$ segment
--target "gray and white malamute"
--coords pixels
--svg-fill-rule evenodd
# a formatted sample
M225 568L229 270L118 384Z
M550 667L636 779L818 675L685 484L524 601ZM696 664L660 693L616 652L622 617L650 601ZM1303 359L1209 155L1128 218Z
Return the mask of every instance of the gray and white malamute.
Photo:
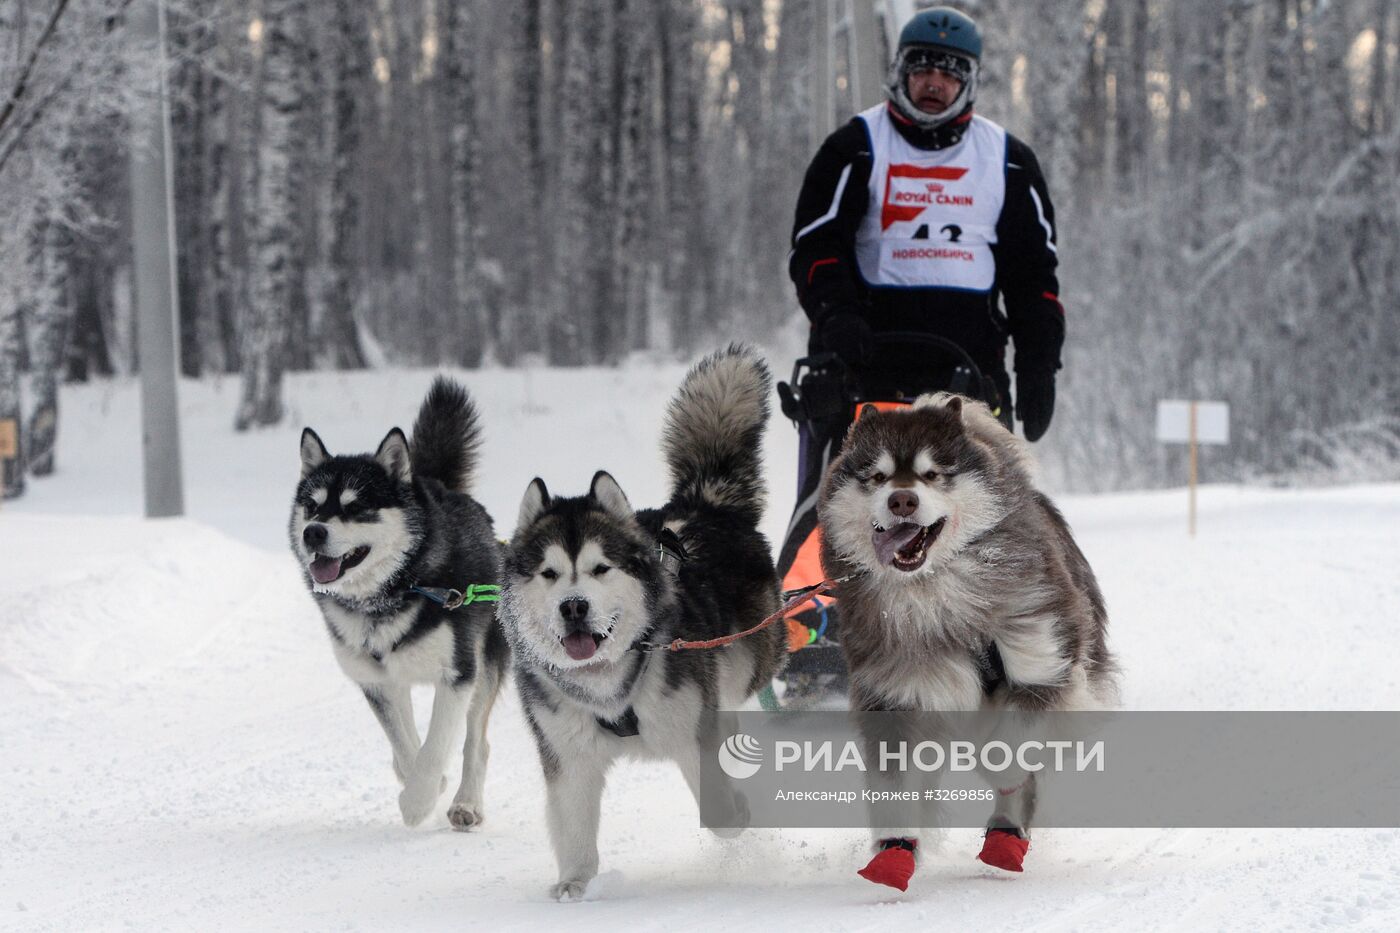
M669 409L663 444L672 480L670 499L662 508L635 511L612 475L597 472L586 496L554 499L538 477L528 486L506 557L501 616L513 648L522 705L535 736L547 786L547 820L560 874L551 894L561 900L578 899L598 870L597 835L605 776L612 761L623 756L674 759L698 801L701 764L700 732L710 710L736 709L777 674L786 657L781 626L774 626L721 650L657 651L648 648L674 639L705 640L745 630L779 608L779 583L766 540L757 527L764 506L759 449L767 417L768 371L754 352L735 346L706 358L690 371Z
M880 413L869 407L852 427L824 481L820 496L824 570L830 579L851 578L840 585L841 641L849 669L852 708L861 711L1011 711L1022 713L1103 708L1116 700L1115 668L1106 644L1106 609L1092 571L1056 507L1033 485L1028 450L981 403L941 392L921 399L908 409ZM1012 768L988 777L997 794L981 858L989 864L1020 872L1035 802L1035 775ZM881 866L912 869L918 833L907 827L876 827L878 855L862 875L891 884Z
M405 824L419 825L432 811L447 782L444 772L453 739L467 723L461 782L447 813L453 828L465 830L482 820L482 795L488 749L484 730L509 660L508 644L494 618L501 551L485 509L467 494L476 464L480 433L477 413L464 388L439 376L422 404L410 443L397 427L389 431L373 455L331 456L315 432L305 428L300 445L302 473L290 519L291 545L326 623L336 657L345 673L359 686L390 741L395 772L403 785L398 801ZM436 689L426 740L419 741L409 689L415 684L430 684ZM466 602L452 610L456 593L466 594Z

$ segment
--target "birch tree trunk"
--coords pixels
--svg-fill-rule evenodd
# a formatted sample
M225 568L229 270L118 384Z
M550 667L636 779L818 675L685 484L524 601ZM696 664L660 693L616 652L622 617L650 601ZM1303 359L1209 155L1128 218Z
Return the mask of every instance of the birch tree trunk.
M0 421L11 422L17 447L15 457L0 459L0 496L7 499L19 497L24 491L24 444L21 435L22 419L20 378L21 332L19 293L16 280L12 278L8 280L0 280ZM0 232L0 259L10 260L5 265L10 266L15 264L14 258L21 246L14 241L21 236L12 230Z
M210 227L204 222L209 201L205 175L208 132L206 122L212 113L206 101L210 78L200 63L212 45L207 30L214 5L203 2L192 5L186 15L171 10L167 32L173 66L169 75L170 123L176 240L178 244L177 299L179 318L179 371L184 377L197 378L205 368L203 348L210 315L204 313L210 283L207 241Z
M767 253L763 240L780 232L758 229L757 186L768 140L763 130L765 103L767 97L765 35L761 0L726 0L727 28L731 54L731 77L727 102L732 111L731 134L734 154L744 170L730 173L722 182L724 212L732 225L718 242L720 259L715 275L723 283L718 289L720 307L711 310L720 317L705 322L709 330L728 333L751 333L764 311L758 299L761 271L748 259Z
M56 219L44 219L38 226L31 239L28 277L33 289L30 302L31 372L30 386L33 399L30 416L25 431L25 463L29 472L39 477L53 473L59 414L58 389L72 316L72 306L68 277L68 259L71 243L69 236Z
M700 134L700 94L704 82L696 83L702 72L695 46L698 27L698 12L688 0L667 0L657 4L658 27L663 38L661 68L662 121L664 129L664 196L663 228L659 235L664 244L662 277L666 317L670 326L670 346L687 353L694 348L698 334L697 308L704 307L703 295L705 272L699 264L699 244L705 225L698 213L701 209Z
M524 210L523 252L513 278L517 320L505 327L501 339L510 341L509 355L525 352L545 352L548 344L545 321L541 306L551 293L547 280L543 281L537 271L546 267L544 251L544 191L548 176L543 142L542 87L545 70L541 0L521 0L512 7L511 22L514 45L513 66L508 73L513 89L508 98L517 117L510 125L514 126L525 170L520 183L520 194Z
M277 424L283 416L282 387L295 273L293 250L295 193L292 189L293 125L303 104L295 59L304 40L299 0L267 0L264 6L262 82L260 95L261 143L258 148L256 209L251 220L251 295L243 352L242 399L235 421L236 429Z
M590 110L587 103L593 93L590 64L596 51L596 0L573 0L566 9L563 30L564 52L560 95L562 128L559 140L561 159L557 197L558 221L553 227L556 261L551 281L549 360L556 365L580 365L587 361L584 327L592 318L591 297L583 289L587 274L589 223L587 192L590 185Z
M358 0L336 0L332 48L333 110L329 137L330 174L325 242L323 313L313 339L321 351L323 360L335 369L363 368L366 362L359 342L355 296L359 262L356 248L361 209L360 180L356 172L361 146L361 99L370 93L367 79L369 70L368 21Z
M287 351L284 356L284 369L305 371L311 367L311 304L308 290L311 263L318 247L317 190L313 168L319 128L318 109L311 102L324 99L324 92L317 43L313 41L309 12L311 7L304 0L288 13L295 19L291 54L291 96L297 104L290 120L291 139L288 148L288 189L291 195L290 232L287 250L288 260Z
M646 303L648 264L643 235L646 224L647 184L652 177L647 122L647 80L654 51L654 42L647 2L643 0L620 0L618 30L621 73L618 156L617 220L614 225L613 276L611 291L615 298L614 312L622 325L623 350L642 350L650 345L650 334Z
M458 308L454 328L458 363L473 368L479 366L487 350L488 339L480 265L481 249L479 198L480 130L477 115L477 89L473 18L468 3L448 2L445 27L445 68L450 126L450 198L452 237L452 296Z
M211 80L207 97L209 138L205 151L208 204L206 241L207 257L205 301L199 321L201 351L208 368L221 373L235 370L237 366L235 307L234 303L236 276L233 268L232 233L232 201L235 191L232 184L231 159L233 151L230 142L235 136L235 110L228 106L230 90L224 80Z

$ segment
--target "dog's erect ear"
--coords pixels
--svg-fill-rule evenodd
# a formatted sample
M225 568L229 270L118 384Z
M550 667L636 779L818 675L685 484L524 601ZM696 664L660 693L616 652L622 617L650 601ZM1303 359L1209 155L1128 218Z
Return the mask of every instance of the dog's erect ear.
M855 433L859 424L867 419L879 414L878 408L872 404L863 404L859 409L855 419L847 426L843 442L843 448L850 440Z
M961 421L963 416L965 397L961 395L949 392L938 392L921 395L913 404L913 410L917 411L922 410L933 412L947 412L954 420Z
M408 443L404 434L399 428L395 427L388 432L376 451L374 458L392 477L400 482L408 482L411 476Z
M550 495L544 482L541 478L535 477L526 489L520 508L516 527L517 533L532 524L549 505L551 500Z
M310 474L313 470L330 457L330 456L319 436L308 427L303 430L300 443L301 470L303 478Z
M627 498L614 478L605 471L598 471L592 481L589 495L607 512L619 518L628 519L633 516L633 510Z

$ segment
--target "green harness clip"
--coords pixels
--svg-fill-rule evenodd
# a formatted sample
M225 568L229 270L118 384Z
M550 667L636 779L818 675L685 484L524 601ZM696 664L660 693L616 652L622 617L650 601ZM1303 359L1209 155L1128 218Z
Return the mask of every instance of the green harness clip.
M500 598L500 586L488 584L470 584L463 590L413 586L411 590L437 603L449 611L477 602L498 602Z

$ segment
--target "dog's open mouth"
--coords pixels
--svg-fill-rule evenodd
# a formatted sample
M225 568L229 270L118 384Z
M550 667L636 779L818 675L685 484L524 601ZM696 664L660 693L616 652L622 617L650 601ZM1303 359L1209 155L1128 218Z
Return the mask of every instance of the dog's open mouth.
M938 537L946 523L946 516L931 525L923 526L908 522L902 522L889 528L873 524L872 542L879 560L884 564L905 572L915 571L925 563L928 549Z
M584 661L591 658L606 637L605 635L589 632L582 631L571 633L561 638L561 643L569 657L576 661Z
M313 580L319 584L328 584L337 580L348 570L362 562L371 550L368 546L360 546L338 557L333 557L317 554L309 567Z

